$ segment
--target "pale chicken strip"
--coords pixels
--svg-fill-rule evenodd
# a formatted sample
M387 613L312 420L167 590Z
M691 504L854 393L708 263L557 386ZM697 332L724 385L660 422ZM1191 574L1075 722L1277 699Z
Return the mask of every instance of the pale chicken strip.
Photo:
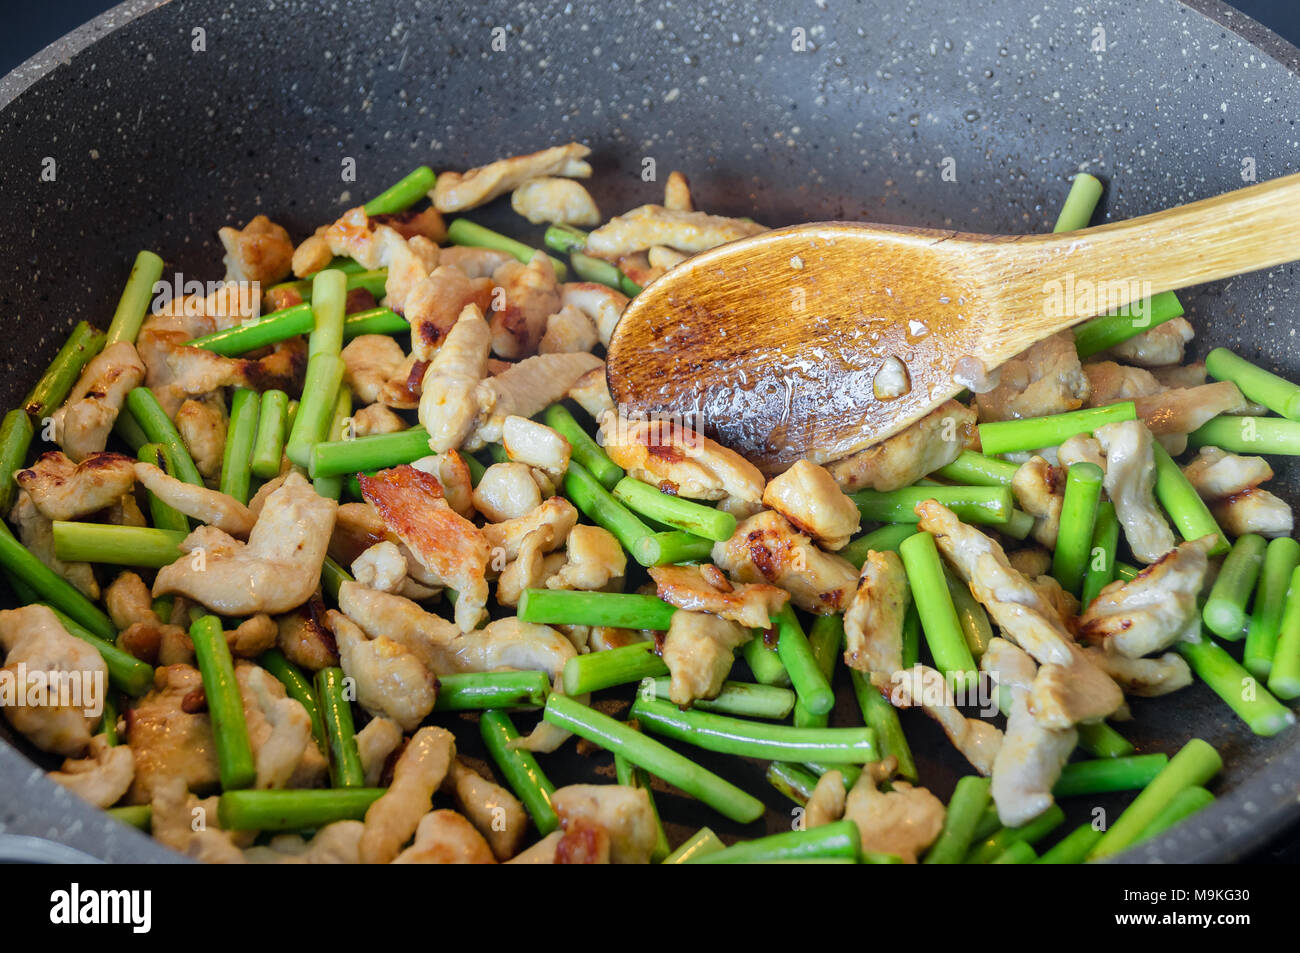
M804 806L804 828L810 830L840 820L844 813L848 791L845 786L843 774L838 770L830 770L820 777Z
M354 411L352 418L352 436L360 437L375 434L393 433L408 429L408 423L385 405L377 402Z
M1151 433L1141 421L1125 421L1096 428L1094 435L1105 453L1107 463L1104 489L1115 506L1117 517L1135 557L1144 563L1151 563L1174 548L1175 540L1172 532L1158 508L1154 497L1155 467Z
M1078 731L1074 728L1056 729L1048 726L1034 716L1029 707L1029 695L1016 692L1001 746L994 761L992 773L992 797L1002 824L1007 827L1017 827L1027 823L1050 808L1054 802L1052 791L1064 765L1078 744Z
M552 530L549 540L550 547L557 547L564 544L578 520L578 511L567 499L556 496L548 499L524 515L499 522L487 523L481 528L495 559L502 558L508 562L517 559L523 541L529 533L543 527L548 527Z
M487 374L487 362L491 344L491 330L477 306L466 306L424 374L419 405L419 420L429 433L430 448L436 453L458 448L472 431L479 411L476 392L479 383Z
M4 654L3 677L11 687L2 710L11 726L41 750L68 756L80 756L91 743L93 729L100 719L107 687L107 665L93 646L69 634L48 606L35 604L0 612L0 648ZM38 673L45 675L38 687L30 678Z
M514 190L511 197L512 209L533 224L556 223L591 226L599 224L601 217L600 211L592 197L580 183L570 179L555 177L541 177L527 181Z
M564 308L574 308L586 316L594 326L601 344L608 346L618 321L629 302L627 296L616 290L594 282L569 282L561 286L561 301Z
M1289 536L1295 524L1290 505L1259 485L1274 476L1272 469L1262 457L1231 454L1215 447L1203 447L1195 459L1183 467L1183 472L1198 493L1210 506L1212 514L1224 530L1235 537L1250 532L1270 537Z
M1127 694L1143 697L1156 697L1174 692L1191 684L1193 679L1189 666L1181 656L1174 652L1168 652L1156 657L1131 658L1118 654L1111 654L1098 646L1084 649L1089 658L1119 684Z
M600 428L603 445L609 457L631 475L668 493L690 499L718 500L729 497L756 503L762 501L765 481L759 470L738 454L697 432L670 420L630 420L620 417L606 417Z
M1228 381L1221 381L1189 388L1162 389L1159 393L1149 396L1139 397L1134 400L1138 416L1154 436L1187 435L1220 414L1238 413L1245 409L1247 403L1235 383Z
M583 374L570 388L566 395L578 403L589 416L599 424L603 421L607 414L615 414L615 406L608 389L604 366L602 365Z
M86 757L78 759L66 758L59 771L50 771L46 777L90 803L101 808L113 807L126 793L134 778L134 758L132 750L128 745L109 745L105 734L93 737Z
M1003 733L991 724L980 719L964 717L958 709L956 699L944 676L932 668L918 664L909 669L900 669L892 675L889 683L890 701L897 708L921 707L924 712L938 723L954 746L981 775L988 776L991 772L997 752L1003 742Z
M887 491L909 486L928 474L954 461L974 441L976 418L975 411L954 400L949 400L899 433L843 459L827 464L827 469L845 493L868 489Z
M52 521L38 512L29 494L21 489L8 518L17 526L19 540L40 562L92 600L99 598L100 590L92 564L85 562L66 562L56 557L53 536Z
M215 528L199 527L180 546L186 555L158 571L152 590L155 596L178 592L224 615L241 616L264 612L278 615L304 603L317 588L337 509L337 502L318 495L308 481L298 473L291 473L266 501L245 545Z
M565 396L574 383L589 371L603 366L603 362L593 355L582 353L552 353L529 357L480 382L474 393L481 413L479 419L464 448L472 451L501 441L505 420L512 416L530 418Z
M251 864L360 864L359 843L364 830L364 823L355 820L335 821L323 827L307 841L297 834L283 834L272 837L266 845L259 845L244 849L244 858Z
M572 305L565 305L547 317L545 331L538 345L538 354L588 352L593 350L600 341L596 326L588 316Z
M259 789L304 788L321 784L328 770L328 763L312 738L311 718L301 702L288 697L283 683L259 666L242 661L234 669L243 704L246 730L254 753L256 776L254 787Z
M453 646L462 634L454 623L426 611L409 598L372 589L356 582L345 581L339 586L339 609L372 639L387 638L415 657L425 669L436 674L455 671Z
M492 279L500 293L494 301L489 323L492 333L492 349L495 354L509 360L521 359L537 353L538 346L546 329L547 319L561 307L561 296L553 264L545 252L537 251L526 265L516 261L510 261L498 268Z
M560 553L548 558L548 551L553 548L552 536L554 532L548 528L541 528L526 535L521 545L518 557L501 571L497 581L496 596L498 604L509 607L516 607L524 591L531 588L544 588L550 578L564 562L564 558Z
M768 629L772 624L771 618L789 601L789 594L782 589L765 583L733 583L713 564L698 566L669 566L651 567L647 570L656 584L658 597L668 603L688 611L709 613L749 628Z
M362 629L342 613L331 610L326 617L326 622L334 634L338 647L342 671L355 681L357 704L374 715L391 719L407 731L414 730L432 710L436 699L436 679L415 654L398 642L384 635L368 639Z
M856 588L858 573L853 565L841 557L826 553L817 548L808 537L797 532L782 515L772 511L764 511L739 523L735 533L728 541L715 543L712 552L713 561L734 579L745 583L769 583L789 591L792 602L799 607L818 614L830 614L844 609Z
M1082 721L1094 721L1110 715L1123 704L1122 692L1106 675L1089 662L1064 625L1057 605L1038 587L1011 566L1001 547L989 537L959 521L951 511L934 501L926 501L916 506L922 530L932 533L940 550L1005 635L1027 652L1040 664L1040 676L1047 674L1040 684L1036 683L1034 705L1038 714L1054 727L1064 728Z
M696 211L671 210L658 205L649 204L630 210L589 233L586 248L589 254L609 259L659 246L664 246L691 253L703 251L734 240L768 231L766 227L753 222L711 215Z
M579 825L587 824L600 828L609 836L610 862L617 864L647 864L657 839L655 815L648 793L642 789L619 785L576 784L560 788L552 796L552 804L566 833Z
M1035 455L1018 468L1013 478L1011 486L1017 502L1023 511L1036 518L1031 532L1035 540L1049 549L1054 549L1056 545L1064 494L1065 474L1050 465L1043 457Z
M528 154L503 159L461 173L450 171L440 172L431 194L435 207L444 214L464 211L486 203L519 187L530 180L551 176L586 178L591 175L591 166L584 160L590 153L589 147L574 142Z
M226 281L255 282L269 286L279 281L289 274L294 250L287 231L264 215L256 215L241 230L228 226L218 229L218 236L225 249Z
M111 430L130 390L139 385L145 378L145 367L132 343L120 341L106 347L87 364L64 403L53 415L57 442L72 460L77 461L104 450Z
M570 529L566 542L565 561L558 571L547 578L546 587L553 589L595 590L621 590L627 567L627 555L615 536L600 527L579 524Z
M14 482L29 494L37 510L49 520L72 520L110 506L131 489L135 480L132 460L122 454L107 452L90 454L79 463L75 463L60 451L49 451L38 456L31 466L13 473Z
M450 450L443 453L423 457L412 462L412 466L435 477L441 486L444 498L454 511L467 518L472 518L475 514L472 496L474 487L470 470L464 458L456 450Z
M356 732L356 740L364 774L364 784L369 787L379 787L389 757L402 746L404 738L401 727L393 720L383 717L374 717L362 728Z
M370 806L365 815L365 829L360 842L360 858L363 863L387 863L393 860L415 832L422 818L430 810L433 796L442 784L456 754L455 736L441 727L425 726L415 733L394 766L392 782L383 795Z
M473 630L484 613L488 597L486 573L489 556L489 544L484 532L451 508L443 497L441 486L433 476L407 465L382 471L374 476L361 475L359 479L365 499L374 505L386 525L408 548L419 563L443 583L459 592L455 612L456 622L464 632Z
M379 400L386 382L394 377L405 358L405 353L395 339L387 335L367 334L355 337L343 348L340 355L345 365L345 381L351 389L355 399L368 404Z
M246 506L227 494L186 483L169 475L153 464L138 462L133 465L136 479L159 500L184 514L239 538L247 538L256 523L254 515Z
M1144 367L1155 368L1181 363L1184 359L1185 345L1194 338L1194 328L1184 317L1176 317L1129 339L1104 352L1103 356Z
M753 638L752 631L737 624L707 613L682 610L673 614L662 650L662 657L671 674L670 699L679 706L688 706L697 699L716 697L733 665L735 650Z
M513 616L496 620L479 630L465 633L449 644L448 648L452 654L450 671L467 672L486 672L501 669L513 669L525 671L545 671L554 680L562 671L566 662L577 654L571 642L555 629L545 625L524 622Z
M219 393L200 399L185 399L175 413L174 422L186 448L190 453L198 470L205 480L215 482L220 474L228 430L228 419L224 401Z
M533 478L530 467L524 463L505 462L493 464L486 469L472 493L473 507L490 522L497 523L524 517L541 505L542 497L537 481Z
M452 794L460 811L470 820L488 843L498 861L507 860L516 854L528 830L528 817L520 801L504 788L480 775L461 758L456 758L451 765L443 786Z
M1072 332L1064 331L1038 342L1016 357L1002 364L997 373L998 385L989 391L975 396L981 422L1043 416L1079 409L1089 397L1090 384L1079 362Z
M1208 565L1207 555L1217 541L1217 535L1211 534L1199 539L1182 543L1128 581L1118 580L1107 585L1088 607L1080 619L1079 631L1082 639L1105 648L1107 652L1135 659L1168 648L1181 638L1199 635L1200 615L1197 603Z
M895 761L891 758L865 767L846 799L843 817L854 822L860 833L862 850L898 856L904 863L916 863L919 855L937 839L942 829L946 811L942 802L924 787L914 787L905 781L893 780L889 791L880 790L879 785L893 769Z
M502 443L510 459L544 471L554 480L560 480L568 467L571 451L569 443L564 437L546 425L518 416L512 416L505 419L502 430Z
M832 475L824 468L805 460L799 460L786 471L770 480L765 487L762 498L764 505L781 513L800 531L812 536L822 546L833 551L843 548L860 527L860 514L854 502L842 492Z
M397 864L495 864L493 853L484 838L466 818L454 811L441 809L430 812L420 819L413 843L399 854L391 863Z
M156 668L154 688L134 704L127 718L127 740L133 752L135 763L135 776L127 796L128 804L149 803L156 788L176 778L187 788L200 793L215 789L220 782L215 744L208 714L193 703L203 696L202 676L196 668L184 663Z
M912 596L902 561L896 553L869 551L851 600L844 614L845 647L844 660L849 667L866 674L879 673L888 677L902 668L903 622Z

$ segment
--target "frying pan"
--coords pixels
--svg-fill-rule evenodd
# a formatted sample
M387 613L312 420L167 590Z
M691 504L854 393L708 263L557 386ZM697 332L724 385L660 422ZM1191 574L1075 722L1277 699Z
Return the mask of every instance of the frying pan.
M1023 0L682 4L450 2L251 2L130 0L74 32L0 81L0 299L8 325L0 340L2 406L14 406L79 318L106 324L135 251L151 247L188 278L221 278L216 228L265 212L299 238L421 163L455 169L577 138L595 149L593 193L609 215L658 198L669 170L687 171L702 209L780 225L816 219L860 219L988 232L1048 230L1072 173L1081 168L1109 179L1105 217L1127 218L1239 187L1250 170L1261 180L1294 171L1300 92L1300 51L1215 0L1092 0ZM1219 700L1198 684L1170 698L1133 702L1135 720L1120 727L1142 750L1172 751L1194 734L1214 744L1226 760L1217 804L1123 859L1134 861L1221 861L1240 857L1295 819L1300 785L1300 728L1268 742L1252 737ZM32 751L13 738L0 746L0 834L44 836L108 861L175 861L176 856L45 781ZM1293 332L1300 276L1289 266L1197 289L1183 296L1198 333L1197 354L1221 344L1293 378L1300 374ZM790 807L763 782L761 764L699 757L771 804L767 821L741 829L671 791L658 794L674 843L705 822L725 836L789 829ZM909 711L905 720L926 783L945 798L963 767L930 722ZM609 756L567 747L544 761L556 784L613 776ZM474 217L536 241L511 213L493 209ZM1281 468L1281 492L1297 503L1297 469ZM453 725L468 755L478 756L476 728ZM835 718L852 724L852 702L843 691ZM46 157L54 159L55 181L41 181ZM355 160L356 182L341 177L347 159ZM1112 815L1124 802L1099 801ZM642 179L653 158L656 182Z

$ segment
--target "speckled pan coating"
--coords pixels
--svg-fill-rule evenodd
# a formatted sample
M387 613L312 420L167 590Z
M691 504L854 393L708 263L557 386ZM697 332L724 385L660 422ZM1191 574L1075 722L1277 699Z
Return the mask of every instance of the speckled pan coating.
M1297 170L1300 51L1214 0L1147 0L929 0L925 2L643 3L244 2L131 0L77 31L0 81L0 303L10 325L1 339L3 407L13 405L77 319L106 323L135 250L152 247L189 278L220 278L216 228L264 211L299 236L422 162L451 169L577 137L595 148L594 193L608 214L660 197L660 185L641 181L643 157L654 157L660 182L673 167L689 173L701 207L778 224L835 217L1010 232L1046 230L1078 168L1111 179L1105 217L1124 218L1241 186L1242 160L1252 158L1260 180ZM1258 844L1293 816L1300 776L1300 735L1258 742L1199 685L1173 700L1134 701L1136 720L1123 730L1145 749L1198 733L1222 751L1228 767L1220 803L1130 859L1167 860L1229 859ZM1299 289L1294 265L1208 287L1186 296L1200 351L1221 343L1295 378L1300 374L1294 337ZM45 782L24 756L0 744L0 832L49 836L112 861L175 858ZM918 716L907 723L927 779L945 797L958 765L931 724ZM771 829L787 828L785 804L761 781L762 767L723 759L718 769L773 805ZM597 761L573 755L546 762L557 784L588 777ZM719 819L665 793L661 798L685 829ZM517 229L519 220L495 209L484 222ZM357 182L340 181L344 157L356 159ZM55 183L39 179L45 156L58 163ZM955 160L956 184L940 179L945 158ZM1097 27L1105 31L1106 51L1090 51ZM205 30L206 52L193 52L194 29ZM504 28L505 52L490 49L496 27ZM804 31L806 52L792 49L795 29ZM847 698L836 719L856 719ZM1295 469L1284 475L1295 501Z

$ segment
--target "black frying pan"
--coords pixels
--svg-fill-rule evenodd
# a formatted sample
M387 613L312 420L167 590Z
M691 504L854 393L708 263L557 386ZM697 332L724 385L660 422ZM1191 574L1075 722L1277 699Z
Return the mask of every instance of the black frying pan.
M0 386L0 406L14 406L77 319L106 324L135 251L152 247L189 278L221 277L217 228L265 212L300 237L421 163L458 169L574 138L595 148L594 194L608 214L657 199L670 169L688 172L701 208L779 225L818 219L860 219L988 232L1046 230L1079 167L1111 180L1104 215L1121 219L1240 187L1249 166L1261 180L1297 170L1300 51L1215 0L1091 0L1081 14L1077 0L898 0L894 2L673 4L449 2L251 2L130 0L79 30L0 81L0 297L8 324L0 349L9 374ZM1172 751L1194 734L1217 746L1226 763L1218 803L1128 858L1188 862L1238 858L1293 820L1300 783L1300 728L1269 742L1256 739L1202 686L1134 706L1136 720L1122 729L1143 750ZM1294 378L1300 370L1293 334L1300 280L1291 265L1184 294L1200 352L1220 343ZM46 836L112 861L176 858L49 783L22 753L0 743L0 833ZM931 723L906 713L924 781L945 798L961 766ZM659 795L674 843L705 822L724 835L763 832L732 826L685 798ZM790 805L763 783L762 765L704 758L722 773L770 801L769 829L788 829ZM544 761L556 783L613 775L608 756L575 754L571 746ZM510 212L475 216L535 240ZM1299 468L1282 469L1283 488L1295 502ZM454 726L468 753L476 754L477 729ZM658 182L641 180L646 158L655 159ZM45 157L55 160L55 182L40 180ZM340 179L347 157L356 161L357 181ZM956 183L940 178L944 160L955 162ZM854 719L851 700L843 697L836 718Z

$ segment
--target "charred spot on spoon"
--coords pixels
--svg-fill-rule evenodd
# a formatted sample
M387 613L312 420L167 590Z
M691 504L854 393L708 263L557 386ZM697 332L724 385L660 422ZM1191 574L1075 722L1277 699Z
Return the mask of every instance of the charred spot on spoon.
M873 393L878 400L885 401L896 399L905 395L910 392L911 386L910 376L904 363L897 357L891 355L883 362L873 378Z

